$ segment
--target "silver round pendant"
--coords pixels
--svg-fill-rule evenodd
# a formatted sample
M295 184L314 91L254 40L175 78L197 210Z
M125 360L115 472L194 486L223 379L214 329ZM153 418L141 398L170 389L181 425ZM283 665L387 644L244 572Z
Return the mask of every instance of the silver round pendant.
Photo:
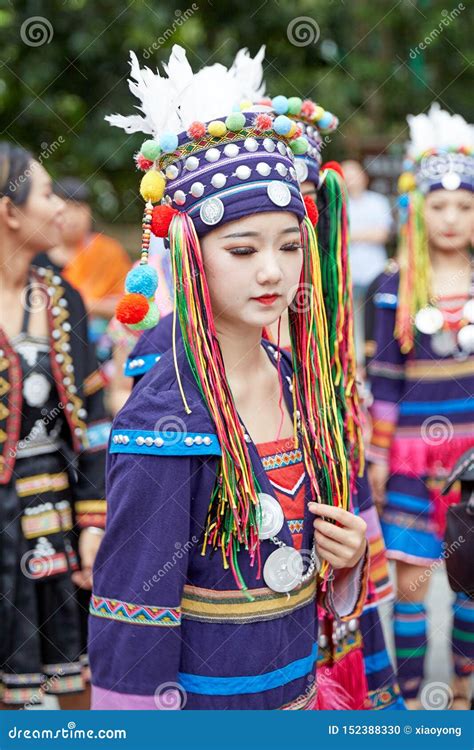
M461 348L464 352L470 353L474 352L474 324L470 324L465 326L458 331L458 343Z
M274 591L281 593L286 593L298 587L302 581L303 573L303 560L301 555L295 548L286 546L276 549L267 559L264 566L263 575L266 585Z
M431 306L427 306L418 311L415 317L415 326L420 332L428 335L432 335L441 329L444 324L444 320L442 312L437 308Z
M303 158L296 158L295 162L295 166L297 178L299 183L305 182L308 177L308 168L307 164Z
M474 299L471 299L464 304L462 315L463 313L463 318L467 320L470 323L474 323Z
M457 190L461 183L461 178L459 174L452 171L450 171L443 175L441 182L444 189L449 190Z
M211 226L217 224L222 218L224 214L224 206L222 201L216 197L206 199L200 209L200 217L204 224Z
M257 519L259 531L259 536L260 540L266 540L279 533L284 524L284 513L278 501L272 496L265 493L259 493L258 497L259 501L259 505L257 509Z
M443 357L454 353L457 349L457 342L455 333L449 330L441 330L432 335L431 340L431 348L436 355Z
M291 199L291 193L287 185L277 180L273 180L275 181L271 181L267 187L267 192L268 196L272 202L276 205L281 207L286 206L290 203Z

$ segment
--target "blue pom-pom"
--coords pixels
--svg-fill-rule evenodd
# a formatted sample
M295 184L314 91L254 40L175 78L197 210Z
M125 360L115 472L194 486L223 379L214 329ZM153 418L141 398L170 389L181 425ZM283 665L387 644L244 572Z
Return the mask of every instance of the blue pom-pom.
M147 298L153 297L154 296L158 286L158 278L156 270L152 267L148 265L139 265L131 270L127 275L125 285L127 292L141 294Z
M275 118L273 125L275 132L281 135L287 135L290 131L292 127L292 122L289 118L284 115L280 115Z
M402 194L399 198L399 208L404 209L408 208L409 204L409 196L406 194Z
M329 112L325 111L323 115L317 122L317 127L323 129L327 128L331 125L334 116Z
M289 105L287 97L282 95L278 95L272 99L272 106L274 110L277 114L285 114L288 110Z
M159 138L159 144L163 152L168 153L172 153L177 149L178 145L178 136L174 134L170 133L163 133Z

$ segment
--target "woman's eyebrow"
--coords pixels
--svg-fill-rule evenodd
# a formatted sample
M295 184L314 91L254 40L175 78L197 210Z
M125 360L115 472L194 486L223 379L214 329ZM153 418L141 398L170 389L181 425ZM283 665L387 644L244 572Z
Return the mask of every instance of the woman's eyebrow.
M257 237L261 236L261 232L249 231L244 232L240 232L232 233L228 235L221 236L220 240L221 239L235 238L250 237ZM280 232L280 234L284 234L296 232L299 233L300 231L299 227L292 226L285 229Z

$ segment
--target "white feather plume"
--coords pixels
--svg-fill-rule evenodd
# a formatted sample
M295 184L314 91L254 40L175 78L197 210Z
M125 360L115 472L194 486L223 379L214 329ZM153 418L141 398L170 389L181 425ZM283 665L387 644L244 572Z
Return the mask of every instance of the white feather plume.
M242 99L254 99L262 96L264 91L262 63L265 51L263 46L252 60L246 48L239 51L230 70L220 64L210 65L193 74L184 49L178 45L174 45L168 63L163 65L166 76L161 76L159 70L155 73L146 67L141 70L135 53L130 52L131 75L128 82L130 90L139 102L137 109L143 114L125 116L114 114L104 118L112 125L122 128L128 133L140 132L157 137L163 132L178 134L188 128L191 123L196 120L204 122L228 115Z
M410 131L409 155L415 159L421 154L431 148L435 149L448 147L455 148L474 145L474 129L459 115L453 115L441 109L440 104L436 102L431 105L428 114L421 114L416 116L408 115L407 119Z
M240 89L239 99L243 100L248 100L254 102L265 95L265 84L263 80L263 61L265 54L265 47L263 44L254 59L252 58L247 48L239 49L232 66L231 71L236 78Z

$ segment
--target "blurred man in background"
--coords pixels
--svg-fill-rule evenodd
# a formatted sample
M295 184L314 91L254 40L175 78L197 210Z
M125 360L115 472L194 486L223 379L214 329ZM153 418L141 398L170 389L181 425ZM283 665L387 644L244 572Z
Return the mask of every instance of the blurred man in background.
M364 305L368 287L384 269L387 259L387 255L385 245L389 237L392 226L392 218L390 204L385 196L367 189L369 179L361 164L354 160L346 160L342 164L349 195L350 245L350 257L354 299L356 351L358 363L362 365L364 354Z

